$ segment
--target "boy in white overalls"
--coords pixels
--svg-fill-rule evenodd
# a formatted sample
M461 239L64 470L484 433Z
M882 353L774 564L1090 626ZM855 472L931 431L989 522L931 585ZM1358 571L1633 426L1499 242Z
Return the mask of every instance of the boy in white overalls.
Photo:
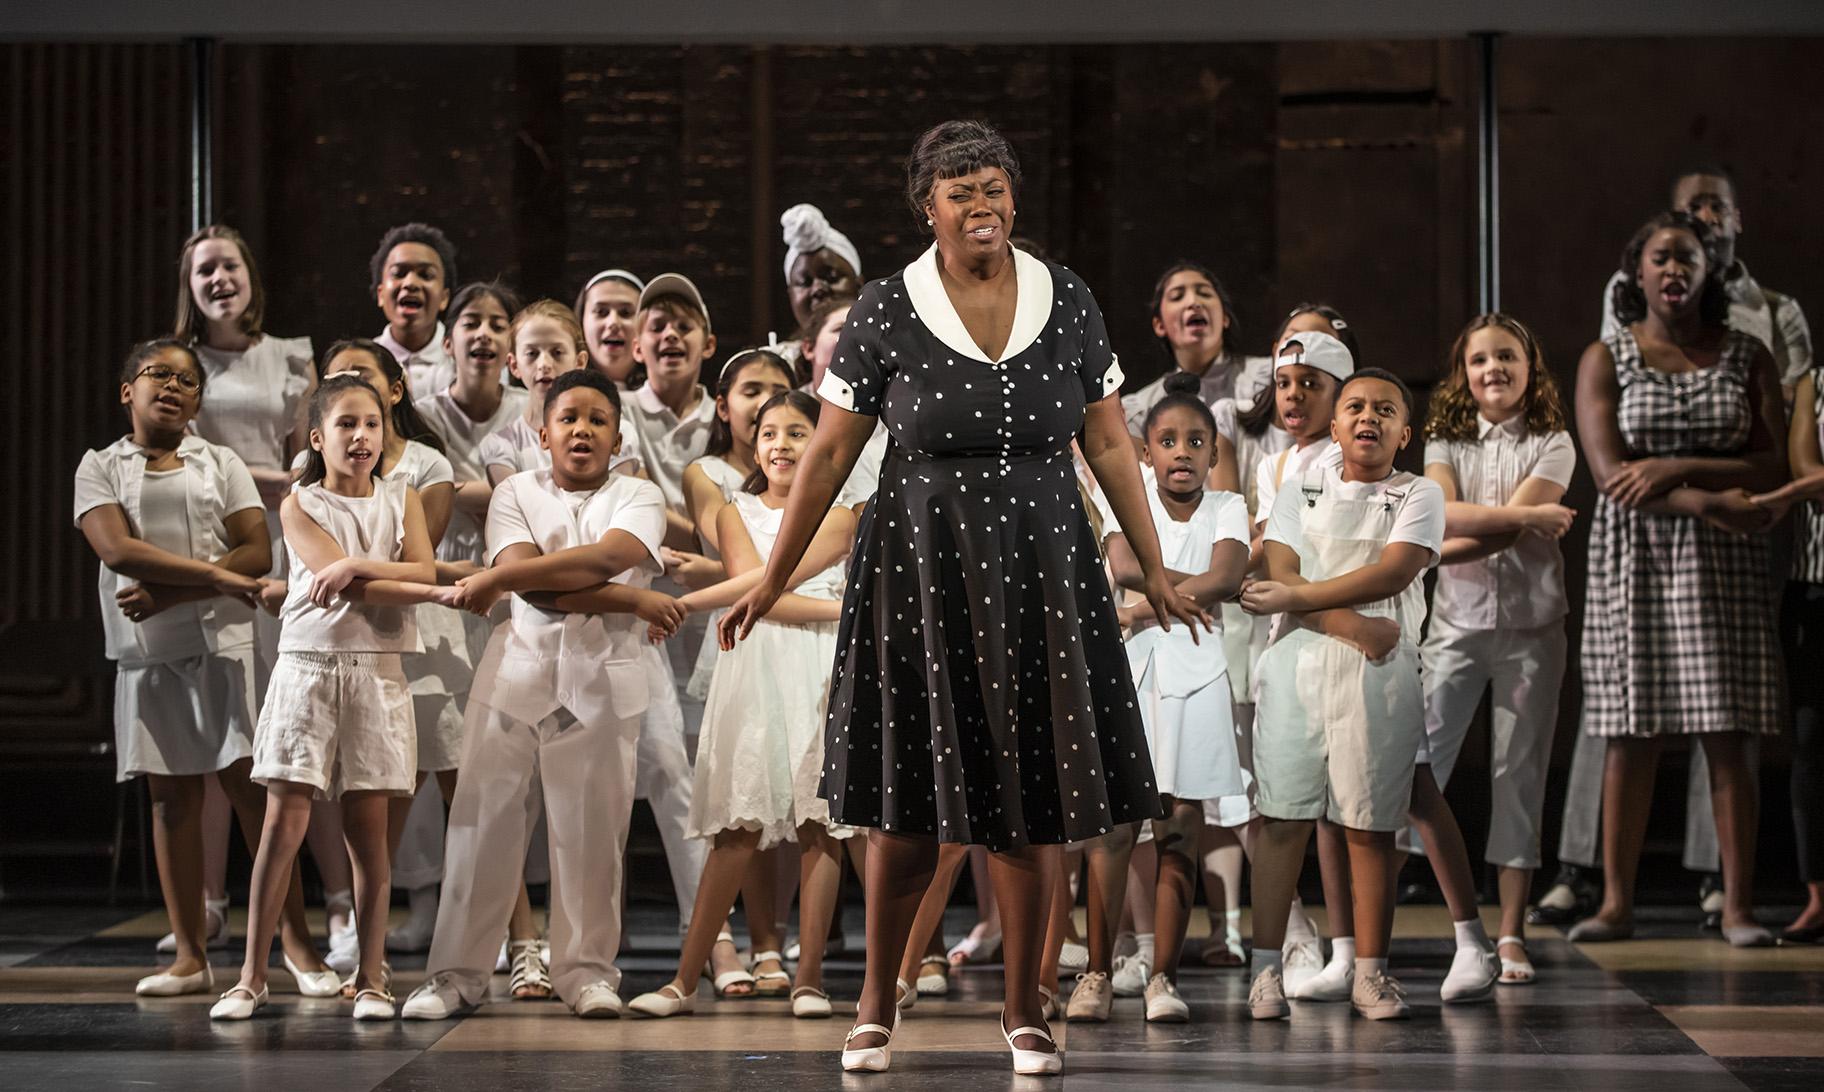
M1391 922L1394 834L1406 821L1413 779L1413 757L1424 738L1424 707L1417 642L1425 613L1422 574L1438 560L1445 526L1445 498L1437 483L1393 468L1394 456L1411 440L1411 394L1397 377L1379 368L1355 371L1339 388L1332 428L1341 460L1327 459L1281 490L1266 526L1265 551L1270 578L1245 590L1242 605L1254 614L1283 613L1259 665L1254 762L1261 823L1253 860L1254 945L1250 1007L1256 1020L1288 1016L1280 964L1281 935L1313 822L1321 816L1344 829L1349 851L1357 954L1352 999L1356 1011L1371 1019L1402 1018L1410 1014L1400 985L1386 974Z

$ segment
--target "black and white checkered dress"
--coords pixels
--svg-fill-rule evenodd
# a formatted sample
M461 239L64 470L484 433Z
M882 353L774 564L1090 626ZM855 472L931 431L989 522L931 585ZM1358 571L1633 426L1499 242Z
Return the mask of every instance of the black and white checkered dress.
M1808 500L1793 509L1793 551L1790 580L1799 583L1824 585L1824 503ZM1824 365L1810 370L1815 386L1813 409L1819 422L1824 422Z
M1651 514L1622 508L1600 496L1590 539L1582 662L1585 689L1584 732L1602 737L1639 737L1741 731L1773 735L1780 730L1780 673L1774 617L1769 598L1770 565L1766 535L1733 535L1698 519ZM1718 364L1692 374L1668 374L1646 366L1632 333L1626 327L1605 341L1614 357L1620 393L1617 415L1621 438L1630 457L1727 456L1743 451L1751 432L1750 370L1759 345L1750 336L1730 330Z

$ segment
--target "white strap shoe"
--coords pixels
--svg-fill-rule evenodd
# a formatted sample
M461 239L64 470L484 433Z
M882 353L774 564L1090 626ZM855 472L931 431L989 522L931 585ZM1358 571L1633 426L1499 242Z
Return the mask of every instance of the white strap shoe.
M687 992L674 983L668 983L659 990L638 995L626 1007L629 1012L637 1016L653 1018L662 1018L678 1015L689 1015L694 1012L695 992Z
M283 966L294 978L298 991L303 997L322 998L337 996L342 991L342 981L338 972L326 966L323 970L314 972L305 971L298 967L288 954L284 954L282 958Z
M1023 1026L1010 1031L1005 1027L1004 1014L1001 1021L1001 1029L1012 1054L1014 1072L1019 1075L1049 1075L1061 1073L1063 1068L1062 1053L1021 1049L1015 1045L1014 1040L1022 1035L1032 1035L1043 1039L1055 1047L1055 1042L1049 1030L1035 1026Z
M256 993L244 986L237 985L221 995L210 1011L210 1019L222 1021L240 1021L250 1019L254 1013L268 1004L269 990L264 986Z
M899 1017L896 1009L893 1028L874 1023L855 1025L844 1039L845 1048L842 1052L841 1064L844 1072L885 1072L890 1066L890 1041L896 1031ZM870 1033L884 1035L888 1041L878 1046L854 1049L847 1048L847 1044L858 1036Z

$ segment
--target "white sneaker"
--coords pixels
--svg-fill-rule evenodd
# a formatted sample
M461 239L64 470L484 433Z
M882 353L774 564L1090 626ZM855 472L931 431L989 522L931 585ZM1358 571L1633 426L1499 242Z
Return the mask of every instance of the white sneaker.
M204 898L207 930L204 950L227 950L231 945L226 915L228 906L228 898L218 900ZM156 952L163 954L174 954L177 950L175 933L167 933L156 943Z
M615 989L605 981L597 981L582 988L572 1009L575 1015L582 1018L618 1018L623 1014L624 1004Z
M1403 987L1393 978L1384 972L1377 972L1359 980L1353 985L1351 998L1355 1012L1370 1020L1395 1019L1406 1019L1410 1017L1410 1008L1405 999Z
M1317 974L1305 979L1298 992L1287 991L1289 997L1296 1000L1318 1002L1340 1002L1351 1000L1355 977L1353 960L1332 960Z
M1117 956L1113 962L1112 986L1114 995L1118 997L1132 997L1141 996L1144 992L1148 981L1152 976L1150 964L1142 955L1136 954L1129 956Z
M346 975L354 972L358 966L360 958L358 933L351 920L350 926L343 930L332 931L329 938L329 950L324 959L325 965L337 972Z
M411 1020L443 1020L459 1014L467 1008L455 983L454 977L445 972L439 972L428 979L406 999L400 1011L401 1018Z
M1163 973L1151 976L1145 987L1145 1019L1149 1022L1172 1023L1184 1023L1189 1021L1190 1013L1188 1006L1182 999L1174 984Z
M1292 998L1299 998L1304 985L1324 969L1321 941L1313 937L1287 943L1282 948L1283 981L1285 996Z
M1493 995L1496 981L1500 973L1499 962L1494 952L1479 947L1467 948L1458 947L1450 969L1443 982L1440 991L1441 1000L1446 1003L1468 1003L1489 1000Z
M1280 968L1268 967L1258 974L1251 985L1249 997L1250 1015L1255 1020L1285 1019L1290 1013L1283 985L1283 978Z
M1088 969L1089 954L1086 945L1066 941L1061 948L1058 967L1061 972L1070 973L1083 973Z

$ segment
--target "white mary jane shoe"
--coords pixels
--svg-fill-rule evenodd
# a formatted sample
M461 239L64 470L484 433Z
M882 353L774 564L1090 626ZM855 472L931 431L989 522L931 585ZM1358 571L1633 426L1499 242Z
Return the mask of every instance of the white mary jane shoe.
M189 975L177 975L161 972L141 978L136 984L135 995L145 997L173 997L208 992L213 988L214 982L212 968L205 964L203 970Z
M695 1013L695 990L688 991L670 982L657 990L636 996L626 1007L628 1012L640 1017L661 1018Z
M353 1018L357 1021L391 1021L397 1016L395 998L387 991L375 988L366 988L357 992L354 999Z
M841 1064L844 1072L885 1072L890 1066L891 1040L897 1029L899 1017L896 1009L893 1028L877 1024L860 1024L853 1027L844 1040L845 1046L841 1056ZM885 1035L888 1041L878 1046L853 1049L847 1048L847 1044L858 1036L871 1033Z
M243 1021L249 1019L260 1009L267 1005L269 997L268 989L263 986L257 994L243 986L237 985L221 995L210 1011L210 1020L225 1021Z
M801 1019L814 1019L827 1018L832 1015L832 1006L828 994L815 987L801 986L794 989L791 994L791 1009L793 1017Z
M1047 1029L1034 1026L1023 1026L1009 1031L1005 1026L1003 1015L1001 1029L1012 1054L1014 1072L1019 1075L1056 1075L1063 1071L1063 1058L1061 1053L1020 1049L1014 1045L1014 1039L1022 1035L1035 1035L1055 1045L1055 1040Z

